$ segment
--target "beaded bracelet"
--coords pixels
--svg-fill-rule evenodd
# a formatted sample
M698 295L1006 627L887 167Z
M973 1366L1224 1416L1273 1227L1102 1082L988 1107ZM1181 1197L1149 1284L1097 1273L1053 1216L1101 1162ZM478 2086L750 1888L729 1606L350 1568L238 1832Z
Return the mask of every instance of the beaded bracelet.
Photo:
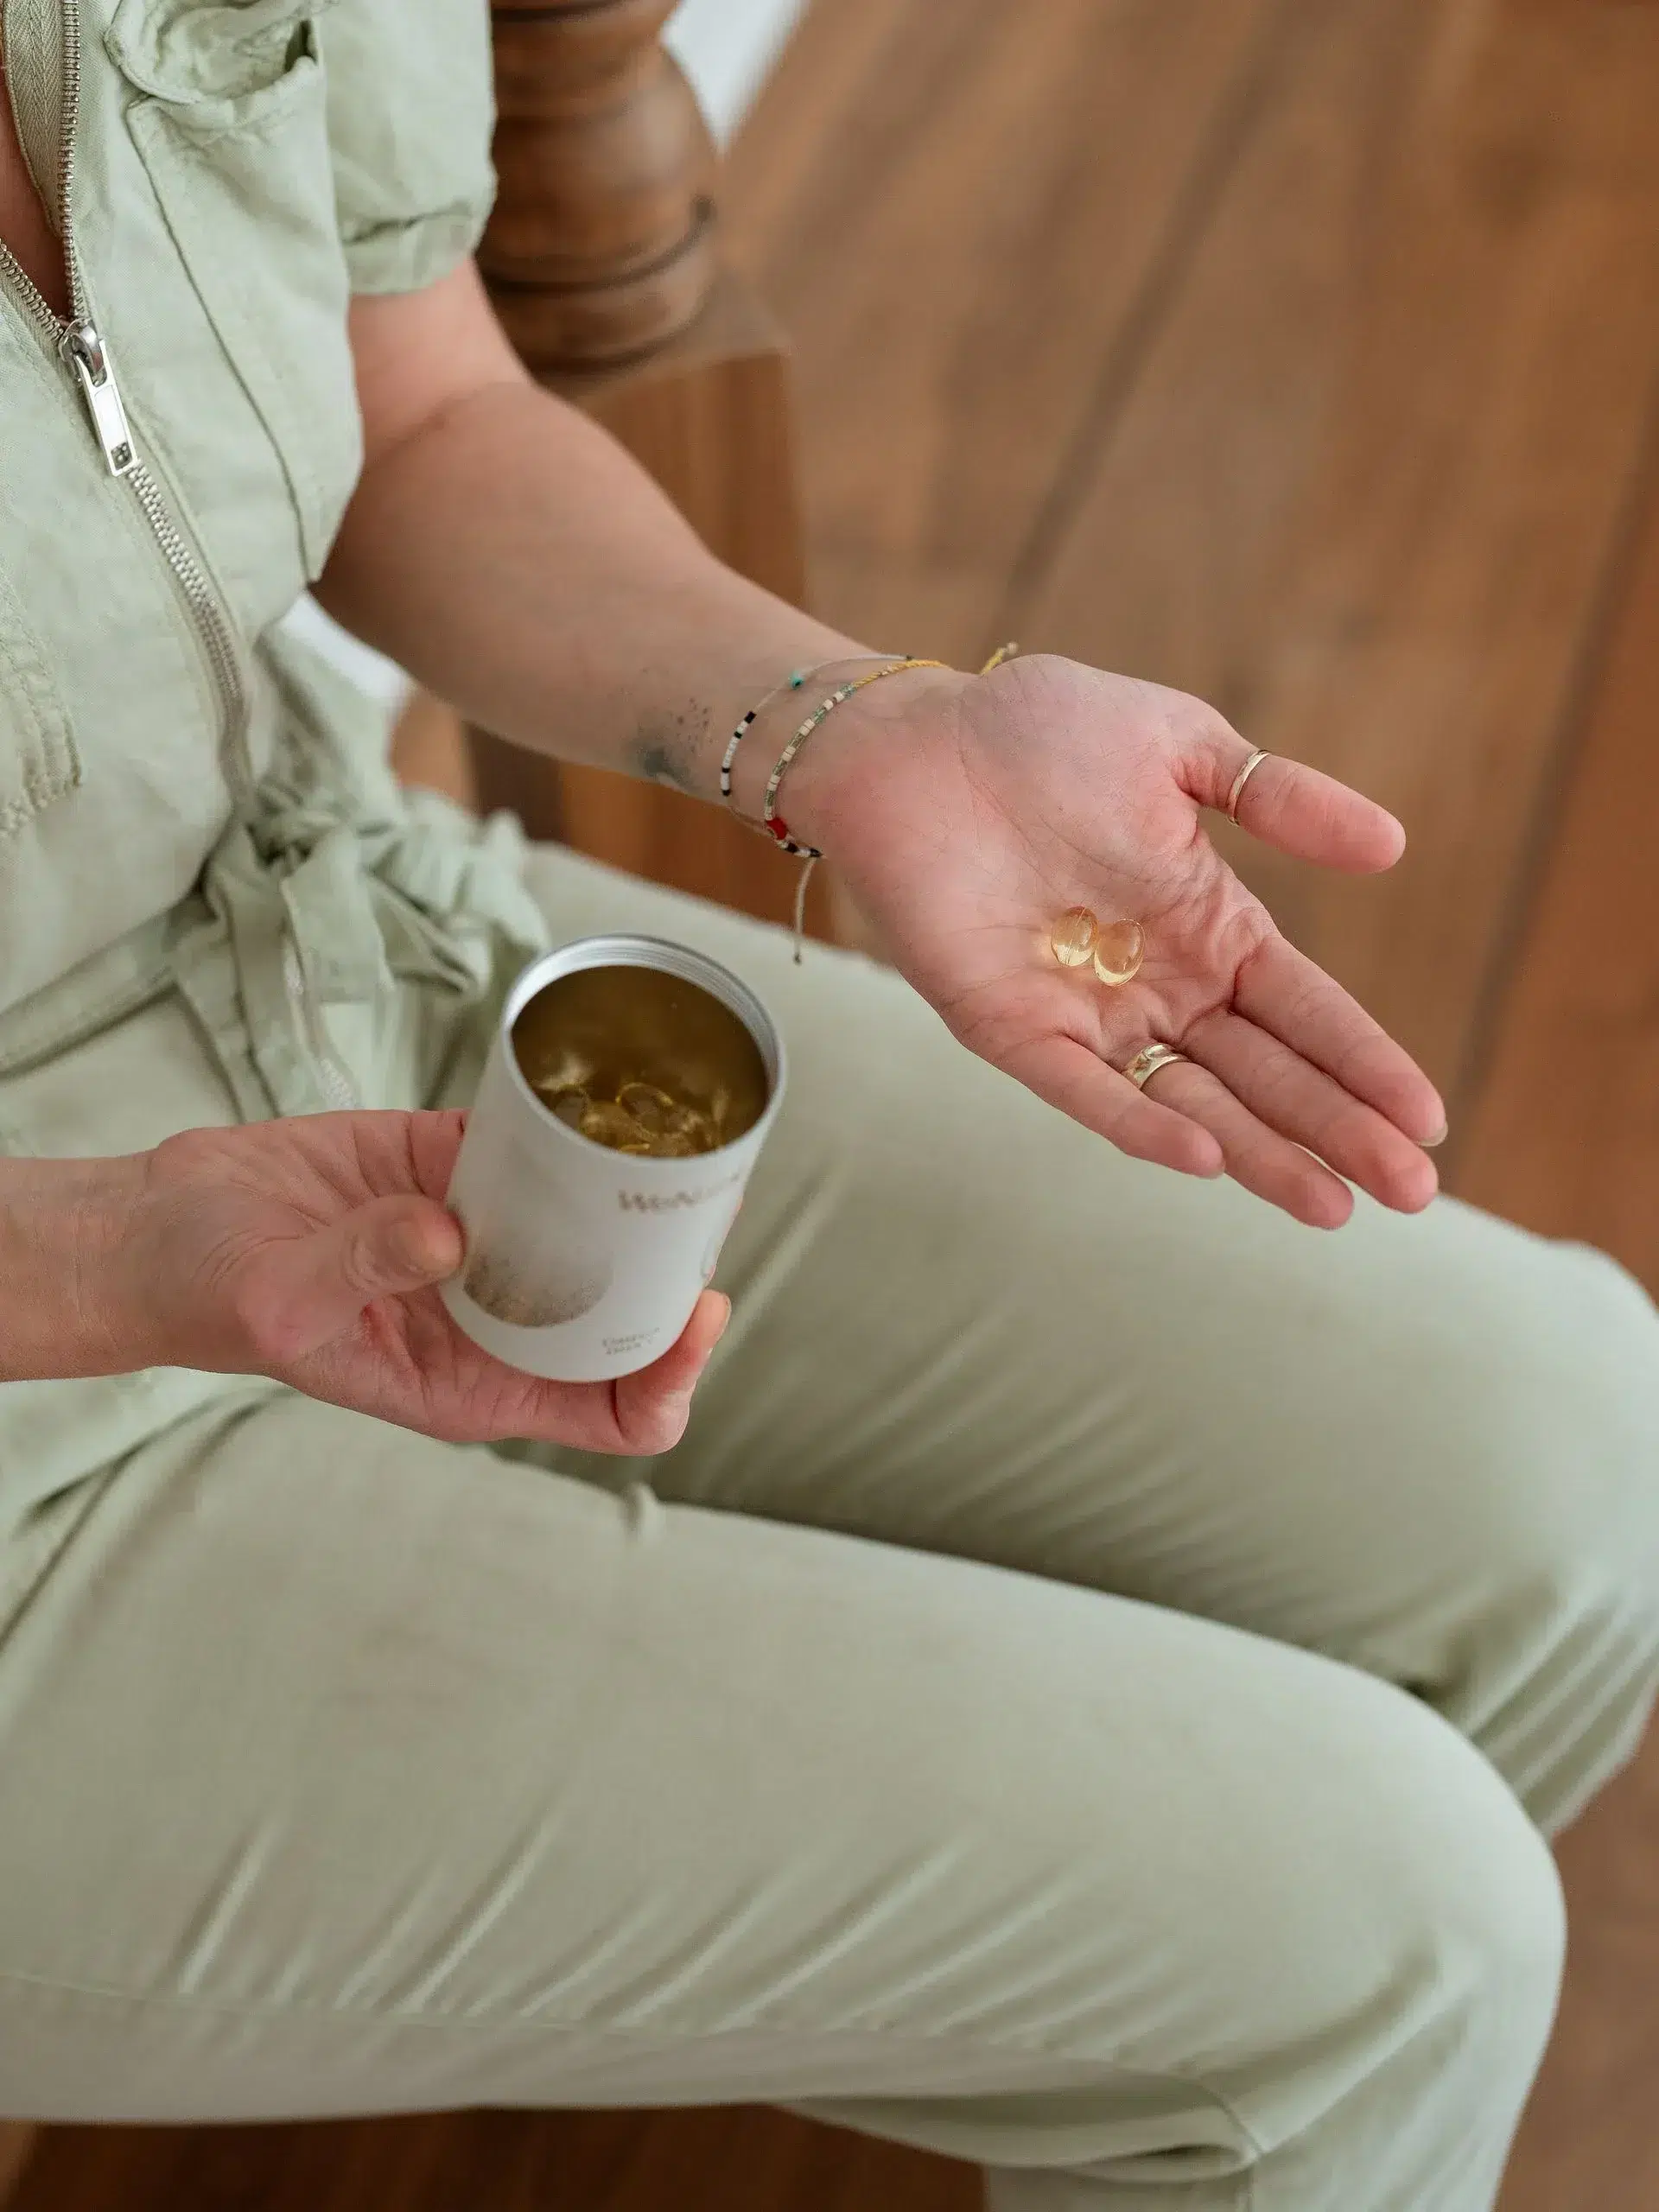
M948 664L937 660L905 657L842 684L824 698L793 733L773 768L766 788L760 824L785 853L811 861L823 857L821 849L798 842L790 834L787 824L778 813L776 804L784 777L808 739L836 708L860 690L887 677L914 669L948 667Z
M738 812L733 793L733 771L738 751L747 734L760 713L784 692L798 690L822 671L849 660L877 659L892 660L893 655L840 655L809 667L792 671L788 677L762 695L742 717L732 733L720 765L719 786L721 800L734 812ZM739 814L739 819L750 819Z
M774 766L766 789L762 820L754 825L766 830L784 851L805 861L797 888L793 915L794 963L802 963L807 893L814 865L824 856L821 849L800 843L790 836L786 823L776 812L776 800L785 772L811 734L839 704L859 690L886 677L911 669L950 667L950 663L908 656L887 659L887 664L838 687L798 727ZM732 804L731 767L742 739L761 709L782 692L800 689L816 671L797 671L758 701L734 731L721 766L721 791L728 805ZM996 649L978 672L986 676L1020 651L1011 641ZM820 668L836 664L826 661Z

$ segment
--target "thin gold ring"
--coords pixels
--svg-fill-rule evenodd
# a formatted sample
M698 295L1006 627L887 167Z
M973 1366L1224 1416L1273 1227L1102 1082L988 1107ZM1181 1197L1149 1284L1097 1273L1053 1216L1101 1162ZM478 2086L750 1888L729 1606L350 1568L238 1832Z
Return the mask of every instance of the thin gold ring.
M1142 1091L1153 1075L1170 1065L1188 1060L1188 1056L1162 1042L1154 1042L1138 1052L1122 1071Z
M1231 785L1224 810L1229 818L1236 825L1238 820L1238 809L1243 794L1250 778L1263 761L1270 756L1263 749L1256 748L1252 750Z

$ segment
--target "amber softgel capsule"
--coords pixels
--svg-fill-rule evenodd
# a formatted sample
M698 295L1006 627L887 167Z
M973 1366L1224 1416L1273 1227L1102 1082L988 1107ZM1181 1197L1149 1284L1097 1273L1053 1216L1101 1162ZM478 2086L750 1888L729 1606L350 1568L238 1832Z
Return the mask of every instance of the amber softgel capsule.
M1128 983L1138 972L1144 958L1145 934L1140 923L1128 920L1109 923L1099 929L1091 950L1095 971L1101 982L1115 987Z
M1095 949L1099 926L1095 914L1088 908L1077 906L1063 912L1052 927L1050 940L1052 950L1061 964L1069 967L1081 966L1089 961Z

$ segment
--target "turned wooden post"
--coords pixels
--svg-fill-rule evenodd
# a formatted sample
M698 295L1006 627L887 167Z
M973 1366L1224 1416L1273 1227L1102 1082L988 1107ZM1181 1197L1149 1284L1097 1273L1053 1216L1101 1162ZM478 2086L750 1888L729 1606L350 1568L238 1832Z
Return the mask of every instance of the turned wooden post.
M494 0L499 198L478 257L505 329L538 378L601 421L653 475L716 554L756 581L798 602L804 591L786 352L775 324L720 260L715 152L693 92L659 37L672 0ZM602 771L560 767L473 731L467 794L483 807L509 806L531 830L650 877L780 920L790 912L794 871L756 835L711 808ZM443 782L444 735L422 702L400 736L397 760L412 778ZM828 911L818 894L812 911L820 927Z
M658 38L672 0L494 0L499 199L479 257L504 323L524 361L536 371L555 372L648 354L692 324L707 302L715 281L714 149L693 92Z

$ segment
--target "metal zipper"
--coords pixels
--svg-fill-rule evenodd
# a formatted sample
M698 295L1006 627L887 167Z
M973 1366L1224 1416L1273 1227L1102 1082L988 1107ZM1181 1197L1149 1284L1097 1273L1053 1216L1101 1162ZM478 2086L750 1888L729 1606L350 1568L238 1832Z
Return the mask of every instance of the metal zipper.
M168 510L164 495L135 448L112 360L93 319L70 222L80 93L80 25L76 0L60 0L64 41L63 86L57 179L57 202L71 301L71 316L60 318L10 248L0 240L0 270L51 350L73 375L107 469L130 485L188 609L210 670L221 711L228 760L244 785L251 781L245 736L245 702L236 644L206 573Z
M72 308L69 318L60 318L11 250L0 239L0 273L51 351L73 374L109 474L130 485L186 606L209 668L221 709L226 756L237 780L238 810L246 813L253 798L253 777L246 736L245 699L236 644L213 586L149 468L137 452L110 352L94 321L70 220L80 95L80 26L77 0L60 0L64 37L64 76L57 180L57 203ZM282 958L283 984L312 1050L322 1090L331 1103L342 1109L357 1104L355 1090L329 1043L321 1013L291 929L284 927Z

